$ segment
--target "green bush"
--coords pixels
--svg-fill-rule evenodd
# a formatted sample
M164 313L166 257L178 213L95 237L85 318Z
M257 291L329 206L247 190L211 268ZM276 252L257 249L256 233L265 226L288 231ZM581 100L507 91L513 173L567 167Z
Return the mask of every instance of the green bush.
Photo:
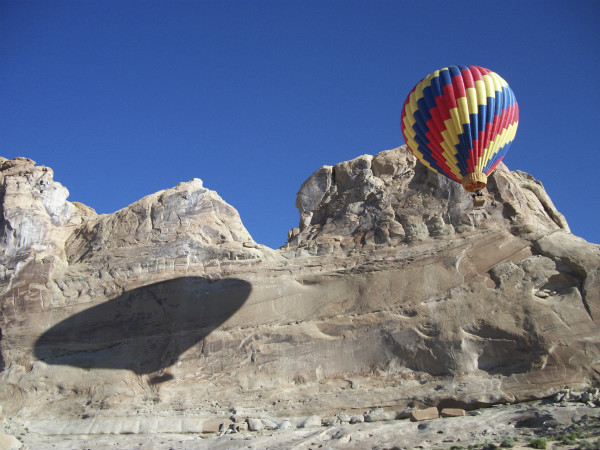
M562 433L556 436L556 440L560 441L565 445L573 445L575 444L577 439L580 439L586 436L583 436L584 433L579 429L577 429L567 433Z
M497 449L497 446L495 444L491 443L487 443L483 445L482 449L485 450L493 450Z
M580 425L576 424L573 427L572 432L568 433L568 435L572 440L584 438L588 437L588 434L582 429Z
M579 442L579 446L576 448L579 450L600 450L600 440L596 440L593 444L585 440L583 440Z
M569 435L566 436L559 440L564 445L574 445L578 442L576 440Z
M515 443L515 441L512 437L508 437L501 441L500 446L500 447L505 448L510 448L514 447Z
M535 438L530 441L530 446L536 449L546 449L547 447L547 440L544 438Z

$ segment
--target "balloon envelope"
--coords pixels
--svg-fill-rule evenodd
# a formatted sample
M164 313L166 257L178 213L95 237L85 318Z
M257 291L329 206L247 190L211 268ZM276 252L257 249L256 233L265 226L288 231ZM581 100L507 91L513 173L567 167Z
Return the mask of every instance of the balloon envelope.
M504 157L515 136L518 123L518 107L513 91L501 77L488 69L477 66L450 66L434 72L422 79L410 92L403 106L401 117L401 129L409 149L428 168L462 184L468 191L476 191L486 186L487 177Z

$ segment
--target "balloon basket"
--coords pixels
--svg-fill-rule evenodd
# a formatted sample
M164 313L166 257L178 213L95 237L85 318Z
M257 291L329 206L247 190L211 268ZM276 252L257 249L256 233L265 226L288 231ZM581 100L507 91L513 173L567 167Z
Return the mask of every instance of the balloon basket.
M482 195L474 195L473 198L473 207L476 208L480 208L484 206L485 202L485 197Z

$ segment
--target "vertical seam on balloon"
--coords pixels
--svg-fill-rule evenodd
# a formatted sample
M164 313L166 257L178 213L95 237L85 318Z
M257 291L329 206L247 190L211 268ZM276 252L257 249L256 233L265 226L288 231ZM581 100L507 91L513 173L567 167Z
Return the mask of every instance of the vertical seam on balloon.
M499 78L496 74L490 73L489 74L494 86L494 96L495 102L494 115L494 119L492 123L490 140L484 155L483 165L487 167L492 155L496 153L497 149L495 141L495 138L500 131L502 108L503 108L502 101L502 87Z
M452 84L454 88L455 100L457 106L454 120L456 121L458 145L459 148L457 148L458 154L462 156L463 169L464 173L461 170L461 175L465 175L470 172L469 161L469 150L472 146L472 142L470 130L469 113L464 84L461 76L454 76L452 79Z
M415 151L421 156L421 160L427 167L436 172L449 178L455 178L452 174L448 175L447 172L448 167L440 161L430 147L435 147L435 142L430 139L429 131L431 130L426 116L431 114L420 106L426 103L425 88L430 86L430 82L433 77L430 75L417 84L409 96L408 106L406 109L409 113L411 124L419 129L421 136L428 142L420 142L419 133L414 133L412 143Z
M432 118L427 122L432 150L431 155L441 170L439 173L448 175L451 179L459 180L459 171L454 158L442 144L444 139L442 134L445 129L442 118L439 112L435 96L434 83L439 80L435 72L427 77L421 82L422 86L423 99L429 115Z

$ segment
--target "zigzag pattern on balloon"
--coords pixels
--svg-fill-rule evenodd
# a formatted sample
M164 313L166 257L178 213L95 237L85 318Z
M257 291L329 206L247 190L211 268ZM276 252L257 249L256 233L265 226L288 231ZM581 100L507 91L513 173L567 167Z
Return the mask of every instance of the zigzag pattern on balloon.
M401 127L406 142L411 151L429 168L458 182L467 174L477 172L487 174L492 172L505 155L515 136L518 123L518 106L513 91L501 77L490 70L477 66L451 66L433 72L418 83L407 96L401 115Z

